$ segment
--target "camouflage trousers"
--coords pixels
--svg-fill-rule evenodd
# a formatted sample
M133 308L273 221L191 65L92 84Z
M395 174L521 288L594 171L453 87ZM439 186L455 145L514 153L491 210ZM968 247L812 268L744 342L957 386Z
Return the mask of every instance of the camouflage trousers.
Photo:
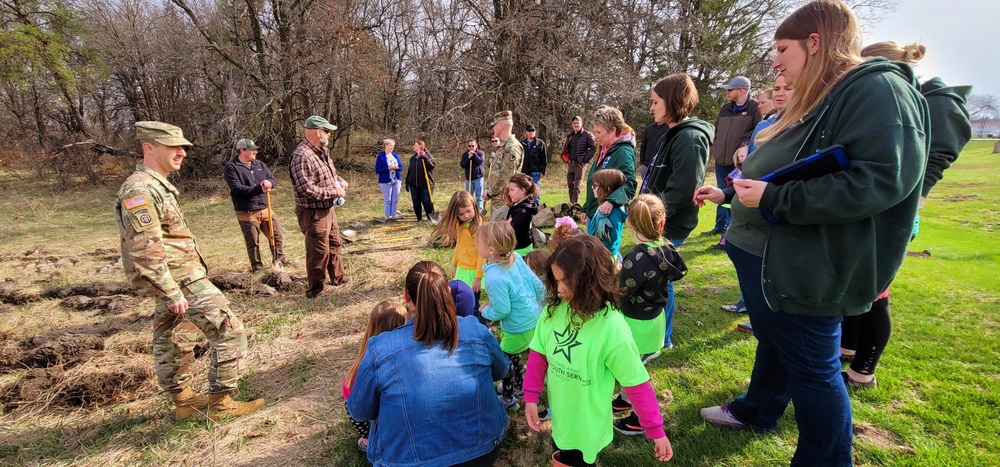
M236 390L239 377L247 351L247 338L243 323L230 309L228 300L206 277L181 287L190 306L184 314L171 313L164 300L157 300L153 320L153 347L154 369L161 389L172 392L179 391L191 384L190 366L195 345L201 341L201 336L206 337L210 345L211 364L208 374L210 394L223 393Z

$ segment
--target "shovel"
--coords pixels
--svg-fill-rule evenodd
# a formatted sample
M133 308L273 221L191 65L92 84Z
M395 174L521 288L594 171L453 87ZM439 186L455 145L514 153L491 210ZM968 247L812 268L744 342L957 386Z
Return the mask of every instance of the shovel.
M273 213L271 209L271 203L270 192L266 191L266 201L268 213L268 218L269 234L268 238L272 257L272 262L270 268L272 273L277 274L281 274L285 272L284 268L280 261L277 258L274 237L274 232Z

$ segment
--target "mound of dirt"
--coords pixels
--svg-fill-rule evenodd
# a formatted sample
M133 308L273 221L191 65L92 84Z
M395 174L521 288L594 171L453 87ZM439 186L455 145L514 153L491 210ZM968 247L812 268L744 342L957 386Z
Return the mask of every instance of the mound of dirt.
M242 273L231 270L223 270L209 278L211 282L221 290L248 289L256 282L253 275L246 273Z
M27 290L21 286L12 278L8 278L0 282L0 302L15 305L23 304L28 302L37 300L41 297L37 291Z
M47 298L64 298L81 295L94 298L118 295L134 295L134 291L131 286L123 283L114 283L99 282L91 284L51 288L42 295Z
M130 401L154 394L157 390L152 366L144 359L138 359L116 356L108 356L67 371L60 367L30 369L17 382L0 390L0 402L6 412L29 406L47 407L53 405L72 407L92 407Z
M104 348L104 337L94 334L83 334L67 333L55 338L37 336L24 339L13 345L7 341L0 349L0 369L23 368L45 368L57 366L69 368L92 356Z
M131 309L137 301L133 296L119 294L117 295L90 297L83 295L74 295L63 299L59 304L65 307L77 310L84 310L99 309L101 315L110 314L119 314L127 311Z

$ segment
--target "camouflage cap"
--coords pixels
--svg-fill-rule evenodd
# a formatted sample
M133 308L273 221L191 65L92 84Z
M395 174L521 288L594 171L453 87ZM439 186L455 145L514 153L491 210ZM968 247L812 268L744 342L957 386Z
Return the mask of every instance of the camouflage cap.
M136 137L139 140L151 140L166 146L193 146L193 144L184 138L181 128L166 123L155 121L141 121L135 123Z
M513 124L513 117L511 111L507 110L508 111L502 111L495 114L493 124L494 125L501 121L507 121Z
M314 115L307 118L304 125L306 129L324 129L330 131L337 131L337 126L330 124L328 120L322 117Z
M240 150L244 149L251 150L257 150L258 148L252 139L240 139L236 144L236 149Z

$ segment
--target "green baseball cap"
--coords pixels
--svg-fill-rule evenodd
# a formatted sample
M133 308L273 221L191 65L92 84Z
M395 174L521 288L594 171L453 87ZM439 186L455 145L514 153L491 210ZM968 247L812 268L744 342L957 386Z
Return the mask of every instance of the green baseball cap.
M328 120L322 117L313 115L306 119L305 124L305 129L324 129L330 131L337 131L337 126L330 124Z
M259 148L255 144L253 140L249 139L240 139L236 144L236 149L240 150L244 149L249 150L256 150Z
M166 146L193 146L193 144L184 138L181 128L166 123L155 121L141 121L135 123L136 133L137 140L151 140Z

